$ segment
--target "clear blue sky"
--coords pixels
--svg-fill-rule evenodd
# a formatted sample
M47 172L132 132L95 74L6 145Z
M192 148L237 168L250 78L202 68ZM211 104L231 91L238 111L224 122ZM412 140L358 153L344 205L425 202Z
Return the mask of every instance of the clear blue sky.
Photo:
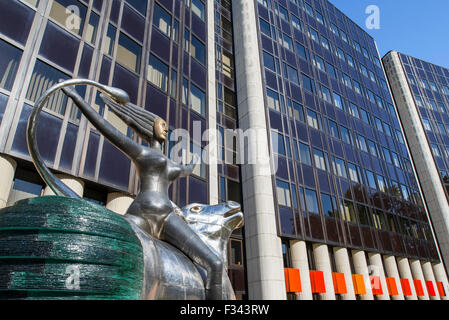
M376 40L381 57L391 50L396 50L449 69L449 0L330 0L336 7L366 31ZM368 16L365 12L368 5L377 5L380 10L380 30L370 30L366 28L366 20Z

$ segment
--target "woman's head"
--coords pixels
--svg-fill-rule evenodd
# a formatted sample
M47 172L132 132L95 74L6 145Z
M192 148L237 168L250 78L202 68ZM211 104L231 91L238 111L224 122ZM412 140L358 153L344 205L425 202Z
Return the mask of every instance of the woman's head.
M161 118L156 118L154 122L153 131L154 129L153 135L155 139L162 143L163 142L167 139L168 135L168 126L166 122L166 121Z

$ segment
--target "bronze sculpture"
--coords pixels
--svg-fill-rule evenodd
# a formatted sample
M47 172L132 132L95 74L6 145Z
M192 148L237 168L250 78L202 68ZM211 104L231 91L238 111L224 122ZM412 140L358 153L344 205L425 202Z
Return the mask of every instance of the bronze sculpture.
M149 112L130 103L126 93L122 90L105 86L89 80L69 80L51 87L38 101L30 117L27 137L30 153L41 176L57 195L78 198L76 194L62 183L45 167L37 149L35 138L37 118L43 105L50 95L57 90L62 89L66 95L70 97L90 122L113 144L129 157L136 166L141 183L140 192L126 213L125 217L131 224L139 229L140 238L142 242L148 241L141 239L151 236L169 243L181 251L194 262L206 269L205 283L206 299L223 299L223 279L228 278L223 274L225 257L219 255L223 248L215 248L201 239L200 235L208 234L204 227L197 230L189 227L187 218L177 206L168 199L168 186L176 179L181 176L188 176L192 171L197 161L192 161L189 165L185 166L177 164L164 155L161 149L161 145L167 138L167 125L164 120ZM78 84L94 85L103 92L102 98L112 111L135 131L141 138L149 143L149 147L142 146L121 133L106 121L76 93L72 86ZM237 216L232 226L234 228L241 226L243 217L238 204L232 202L228 202L222 205L227 209L221 209L224 217ZM200 213L204 208L201 204L188 207L188 212ZM227 294L225 298L231 297Z

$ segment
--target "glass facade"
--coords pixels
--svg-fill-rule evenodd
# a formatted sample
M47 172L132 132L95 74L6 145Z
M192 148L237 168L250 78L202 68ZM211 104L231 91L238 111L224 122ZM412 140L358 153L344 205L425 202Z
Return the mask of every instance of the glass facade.
M327 1L313 1L257 0L257 9L261 60L263 68L268 120L272 141L272 156L278 159L278 168L275 179L279 235L283 238L325 243L330 245L431 260L439 260L402 132L374 40L370 36Z

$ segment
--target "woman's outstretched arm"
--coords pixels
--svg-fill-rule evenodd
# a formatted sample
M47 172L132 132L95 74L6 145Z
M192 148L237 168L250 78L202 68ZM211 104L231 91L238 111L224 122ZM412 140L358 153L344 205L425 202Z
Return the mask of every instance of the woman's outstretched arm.
M170 161L171 165L169 169L169 179L171 180L175 180L176 178L189 176L193 171L196 165L198 164L199 160L199 156L195 154L193 154L193 158L190 164L186 165L178 164L173 161Z
M134 141L128 137L123 134L104 119L85 101L82 98L75 90L73 87L67 87L62 89L65 94L70 97L86 117L105 137L109 141L118 148L130 158L134 159L141 154L144 149L144 147L138 144Z

